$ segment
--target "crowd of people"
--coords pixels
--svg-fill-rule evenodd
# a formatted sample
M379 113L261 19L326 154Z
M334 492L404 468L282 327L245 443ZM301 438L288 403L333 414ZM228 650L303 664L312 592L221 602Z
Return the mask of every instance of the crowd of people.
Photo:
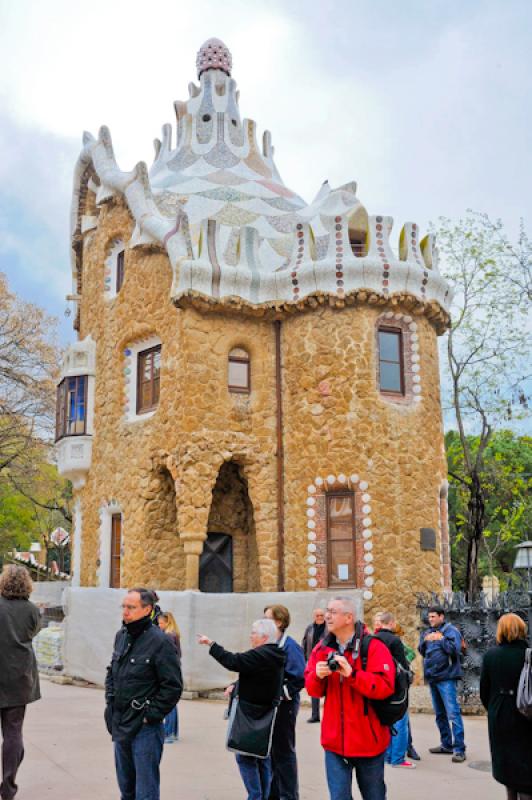
M312 701L309 723L321 723L321 744L325 753L325 773L331 800L352 800L353 772L362 800L386 800L385 767L412 769L420 758L413 745L406 691L416 653L404 640L403 633L392 612L383 610L374 616L372 633L357 617L352 597L333 597L324 608L316 608L300 644L287 634L291 616L285 605L269 605L251 627L249 650L235 654L204 634L198 635L198 644L208 647L210 656L239 677L226 691L229 698L227 746L234 754L249 800L299 800L296 728L301 689L305 688ZM179 740L178 704L183 688L179 629L171 612L160 610L156 593L142 586L129 590L122 603L122 625L116 636L105 684L105 722L114 744L115 765L121 800L160 800L159 768L164 746ZM527 657L527 629L521 617L508 612L498 620L497 645L488 651L481 667L480 698L487 710L493 777L507 789L507 800L532 800L532 720L521 714L516 705L517 686ZM29 600L33 585L25 567L6 566L0 578L0 717L3 737L1 800L13 800L17 792L16 775L24 755L22 731L26 705L40 698L38 670L31 642L41 626L39 610ZM445 609L435 606L428 610L428 627L421 632L418 648L430 690L440 742L429 751L459 764L466 760L464 729L457 690L465 644L459 631L445 619Z

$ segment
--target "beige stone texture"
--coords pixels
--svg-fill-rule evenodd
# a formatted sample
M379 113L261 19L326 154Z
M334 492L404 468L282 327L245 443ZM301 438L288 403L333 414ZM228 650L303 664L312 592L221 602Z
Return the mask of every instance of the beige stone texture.
M196 588L198 560L208 531L233 535L234 591L271 591L278 588L278 540L275 339L272 319L225 312L223 305L206 312L192 306L177 309L169 299L173 272L162 248L139 247L126 250L124 285L114 300L104 298L104 262L114 239L129 240L133 226L128 210L114 199L100 208L97 228L84 236L80 338L91 334L97 343L95 408L92 465L83 488L77 490L83 514L82 586L96 585L100 544L100 509L114 498L123 513L122 585L142 582L166 589ZM367 611L392 606L407 628L415 623L415 592L441 589L441 551L420 551L419 528L440 528L439 494L446 475L440 405L437 338L433 323L419 311L419 302L375 300L360 292L357 300L337 308L317 301L314 308L282 315L285 517L285 590L308 590L307 487L319 476L357 473L369 485L375 582ZM376 321L389 309L416 316L422 401L395 403L379 394L377 382ZM160 402L153 417L128 421L125 412L125 348L152 335L161 340ZM232 347L245 347L251 358L251 394L231 394L227 388L227 356Z

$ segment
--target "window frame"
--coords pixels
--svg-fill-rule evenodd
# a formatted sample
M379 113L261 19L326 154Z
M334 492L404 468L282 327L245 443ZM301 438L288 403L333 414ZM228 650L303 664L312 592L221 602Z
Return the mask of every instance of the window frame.
M379 384L379 393L385 395L399 397L406 397L405 367L404 352L404 332L402 328L388 325L379 325L377 329L378 368ZM399 339L399 362L381 358L380 337L380 332L387 333L391 333L397 335ZM381 377L381 363L390 364L398 364L400 373L400 391L382 388Z
M327 587L336 589L339 588L357 588L356 536L356 494L354 490L338 490L325 493L326 544L327 546ZM331 527L330 518L330 499L351 497L352 501L351 508L351 532L352 554L352 579L348 581L341 581L333 576L332 565L332 540L330 534ZM336 541L349 541L348 539L342 540Z
M56 401L56 422L55 443L66 437L83 436L87 435L87 410L88 388L88 375L86 374L65 376L57 386ZM72 420L69 416L69 404L68 400L70 392L69 393L66 381L76 380L74 394L77 398L78 390L78 380L84 379L83 406L83 431L71 432L68 429L69 424ZM77 403L75 403L75 409L78 409Z
M117 253L116 258L116 264L115 287L115 294L118 295L123 285L125 277L125 249L122 249Z
M121 568L122 546L122 514L119 512L111 514L110 547L109 578L109 588L121 588ZM119 545L118 552L115 552L117 539ZM117 525L117 520L120 523ZM117 533L117 526L118 528L118 536Z
M156 402L153 402L154 393L153 388L155 384L153 377L153 368L150 382L151 390L151 405L147 406L141 406L142 395L141 388L143 383L142 378L141 360L146 357L156 353L162 354L162 347L160 343L144 350L139 350L137 354L136 397L136 414L139 416L155 411L159 405L160 395L160 377L161 367L159 367L159 384Z
M227 388L230 393L243 394L251 394L251 359L248 351L242 347L235 347L229 352L228 359L228 369ZM233 363L247 364L247 382L246 386L237 386L229 383L229 365ZM232 355L232 352L237 349L246 351L246 357Z

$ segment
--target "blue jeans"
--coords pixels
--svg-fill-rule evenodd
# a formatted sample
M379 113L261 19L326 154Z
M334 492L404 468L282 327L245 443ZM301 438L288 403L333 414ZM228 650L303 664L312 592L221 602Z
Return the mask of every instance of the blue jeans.
M116 772L122 800L160 800L160 780L159 767L163 749L164 735L163 723L158 724L144 724L137 735L131 741L114 743L115 761Z
M449 680L429 684L431 692L433 706L436 716L436 723L439 729L442 747L456 753L465 753L464 728L460 707L457 698L456 681Z
M409 731L409 716L407 711L403 717L398 722L394 723L395 735L392 735L390 743L386 751L385 756L386 763L394 765L402 764L404 762L408 745Z
M358 786L363 800L386 800L386 787L384 781L384 753L371 757L354 757L347 759L335 753L325 750L326 775L331 800L353 800L352 793L352 773L354 768Z
M178 740L179 730L178 710L176 705L164 719L164 726L165 738L170 737L174 737Z
M271 786L272 772L271 761L270 757L263 759L237 754L236 759L243 782L248 793L248 800L267 800Z

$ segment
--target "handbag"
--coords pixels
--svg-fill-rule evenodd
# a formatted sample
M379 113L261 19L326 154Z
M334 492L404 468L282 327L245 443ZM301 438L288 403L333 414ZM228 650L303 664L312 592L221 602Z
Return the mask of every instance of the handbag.
M528 648L526 650L524 664L521 673L517 691L516 703L517 709L523 716L532 721L532 649Z
M270 706L258 705L250 702L239 697L235 696L231 705L228 722L226 742L226 749L239 754L264 759L268 758L271 750L274 727L281 699L281 692L284 676L284 670L281 670L279 687L274 700Z

